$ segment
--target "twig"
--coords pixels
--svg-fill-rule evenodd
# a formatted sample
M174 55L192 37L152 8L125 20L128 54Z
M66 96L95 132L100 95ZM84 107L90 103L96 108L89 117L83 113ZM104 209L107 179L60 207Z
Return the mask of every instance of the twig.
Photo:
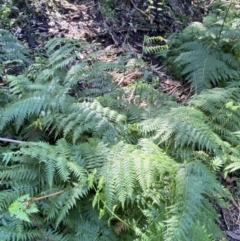
M19 144L25 143L23 141L15 140L7 138L1 138L0 136L0 141L3 142L7 142Z
M48 198L49 197L51 197L62 194L64 191L65 190L63 190L53 193L49 194L39 197L34 198L31 200L32 202L37 201Z
M134 8L148 18L149 17L148 14L143 11L137 7L135 3L131 0L130 1Z

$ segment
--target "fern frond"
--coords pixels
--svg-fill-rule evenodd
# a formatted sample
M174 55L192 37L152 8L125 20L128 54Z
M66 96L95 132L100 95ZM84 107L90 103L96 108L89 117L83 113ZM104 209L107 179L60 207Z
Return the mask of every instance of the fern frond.
M189 34L189 35L193 35L193 36L197 34L201 34L201 32L205 31L207 29L203 23L197 22L192 22L191 25L187 26L183 31L182 33Z
M214 238L219 238L223 235L217 225L209 222L209 215L217 220L217 214L213 207L209 205L208 198L209 197L218 199L217 195L220 194L223 196L227 196L228 192L221 187L216 181L214 176L201 162L196 161L188 164L184 167L180 168L177 175L176 184L176 193L177 201L175 205L171 207L169 213L172 217L168 221L167 231L165 236L165 240L193 240L190 234L192 229L194 235L195 229L198 232L203 233L199 230L206 228L209 234L210 232ZM214 230L218 230L218 232L212 233L212 227L214 227ZM204 220L201 224L196 220ZM202 212L203 208L207 212Z
M210 117L211 122L214 122L219 125L219 131L224 131L224 128L226 128L230 131L235 131L239 130L240 126L239 125L240 111L237 104L240 97L240 92L238 88L229 88L225 89L221 88L213 88L215 89L203 91L200 95L196 95L189 103L190 105L198 108L204 112Z
M207 118L199 111L192 108L184 107L180 107L178 108L173 108L167 115L162 118L160 117L153 120L149 120L139 123L139 128L144 134L150 133L154 133L154 139L160 143L164 143L168 145L173 145L173 148L176 149L189 146L193 149L197 148L202 150L207 150L211 152L221 153L221 149L225 146L224 142L215 134L207 124ZM188 117L191 116L191 118Z
M230 55L224 55L220 57L218 53L214 51L214 52L195 50L191 51L180 54L180 56L176 58L176 62L179 66L183 67L182 75L186 75L187 80L194 88L197 93L201 92L204 89L209 89L213 85L217 85L221 82L222 78L226 81L232 79L239 79L239 73L228 65Z
M28 57L29 55L29 53L27 49L22 45L20 41L17 40L14 36L10 34L10 32L6 30L0 29L0 59L1 65L5 63L18 62L24 66L25 64L30 62Z
M126 118L124 115L118 114L118 112L114 111L109 108L103 108L99 102L95 100L96 101L90 102L86 101L81 103L77 103L71 106L70 111L66 115L62 115L62 120L58 124L60 129L62 129L65 136L69 135L74 129L73 138L73 142L76 142L80 138L82 134L91 130L94 133L96 133L96 137L107 133L111 134L116 137L118 137L117 128L121 128L121 125L125 124Z
M164 39L163 37L159 36L152 36L150 37L145 35L144 38L144 42L147 44L156 42L161 41L165 40Z
M103 177L104 185L103 190L104 198L109 209L112 209L117 200L120 201L123 207L127 201L132 199L134 191L137 187L141 187L142 191L147 191L153 184L154 186L154 181L158 180L165 172L174 172L174 162L161 151L161 149L152 143L146 140L140 143L143 149L137 149L132 145L128 145L123 143L119 143L109 150L105 161L105 165L99 169L99 173L100 177Z
M39 84L33 84L27 79L25 77L21 78L17 78L13 76L9 80L10 86L13 86L14 90L17 94L23 95L24 97L16 99L15 103L11 103L11 105L8 105L7 108L2 111L1 116L2 120L0 127L0 129L4 129L6 125L13 121L15 124L17 132L23 124L28 120L33 117L35 120L39 117L40 113L50 113L56 111L60 111L65 104L69 105L71 101L71 97L67 94L69 90L57 85L55 81L46 86ZM30 87L26 87L29 85Z
M147 54L154 54L152 53L158 54L158 53L168 49L168 45L165 42L165 40L166 41L163 37L159 36L155 36L151 37L147 36L144 36L143 52ZM156 44L156 42L163 42L165 43L161 44L156 45L153 44ZM155 45L154 46L148 46L150 45L151 45Z
M218 4L213 4L213 11L210 11L209 15L204 18L203 23L195 22L188 26L180 34L169 36L168 43L170 47L165 59L170 71L179 78L180 77L190 83L197 93L199 93L204 89L209 89L213 87L226 87L229 81L234 82L238 82L239 76L239 58L240 54L239 49L239 32L237 27L236 29L237 21L234 24L234 19L239 19L240 15L238 11L234 8L235 3L231 2L230 5L222 2Z
M42 110L45 110L46 103L46 99L44 97L36 96L35 97L31 97L27 99L22 100L17 103L14 104L10 107L6 109L1 113L1 117L3 121L1 123L0 129L2 129L9 123L13 121L15 121L15 125L17 130L20 128L24 121L32 115L35 114L35 115L39 115Z
M65 200L61 203L59 211L57 215L56 224L57 227L64 219L68 214L70 210L76 206L77 201L82 198L88 193L88 189L86 187L82 187L79 186L75 187L74 187L64 192L67 192L65 196Z

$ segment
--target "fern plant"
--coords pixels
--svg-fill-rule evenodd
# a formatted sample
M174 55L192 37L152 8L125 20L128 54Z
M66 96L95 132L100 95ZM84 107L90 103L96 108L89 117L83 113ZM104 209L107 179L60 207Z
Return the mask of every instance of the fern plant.
M190 101L188 106L181 106L166 95L157 92L153 87L141 80L129 87L119 87L114 80L113 71L124 71L125 61L104 62L100 56L104 55L93 46L76 40L54 39L45 44L50 58L29 65L20 75L6 75L8 87L1 91L7 98L1 110L0 137L9 143L2 143L1 148L0 178L2 187L0 194L0 236L6 240L52 240L56 241L93 240L213 240L223 236L216 223L218 219L212 202L223 206L223 199L230 199L230 194L220 185L215 176L214 169L231 165L238 154L239 137L234 133L238 128L238 107L236 102L239 97L239 88L219 89L212 90L213 101L206 101L208 93L204 92ZM216 164L217 158L222 160L221 166ZM219 104L218 95L222 97Z
M14 68L15 72L19 72L30 62L29 55L29 51L14 37L9 33L9 31L2 29L0 29L0 63L1 61L0 68L0 77L3 77L4 73L9 72Z
M206 196L211 196L215 193L217 202L218 195L227 196L227 194L216 181L213 174L201 163L190 163L181 167L154 144L150 141L143 140L139 143L139 147L120 143L110 148L98 142L80 145L71 146L63 140L59 140L55 147L42 143L35 143L23 144L18 152L5 154L4 161L11 165L10 169L1 172L1 178L5 180L3 183L10 188L2 191L0 195L2 212L21 196L28 192L33 198L29 201L37 203L39 214L31 215L32 222L30 226L20 220L17 224L22 226L22 233L17 236L11 233L11 226L3 228L2 231L7 232L12 239L17 238L22 241L24 237L39 238L45 238L57 240L76 240L80 238L97 238L97 236L87 236L78 228L81 223L90 223L96 229L93 221L85 219L88 212L92 212L90 206L84 211L83 207L87 196L100 211L100 215L111 220L111 238L103 233L101 240L127 240L134 240L138 235L141 240L165 240L165 235L170 240L183 240L190 233L195 231L196 225L194 217L199 216L198 228L200 233L205 224L206 232L211 233L214 227L214 237L218 237L220 231L209 217L210 212L212 218L217 216L214 210L210 205L207 210L204 203L208 204L209 200ZM118 238L114 233L118 229L119 222L124 228ZM41 224L41 229L31 233L27 231ZM13 221L5 212L3 220ZM102 225L107 225L106 219L101 219ZM11 173L19 171L17 175L11 177ZM208 215L203 215L202 211L203 207ZM65 229L61 234L60 226ZM196 186L192 187L192 182L196 182ZM34 161L36 168L31 167ZM168 215L167 207L171 207ZM193 240L190 235L187 240ZM31 188L27 185L31 181ZM50 224L51 232L48 231ZM185 195L182 189L186 190ZM163 221L167 221L167 226ZM26 236L22 235L26 231ZM60 234L65 235L60 238Z
M208 15L204 18L203 23L195 22L184 29L181 33L170 36L168 42L169 50L161 52L161 49L152 47L146 48L147 52L152 51L166 58L166 65L169 66L169 71L177 77L191 84L196 93L200 93L202 90L214 87L226 87L231 82L238 82L239 78L239 68L240 64L239 59L239 33L238 29L239 17L239 12L235 8L234 0L228 3L217 1L210 6Z
M159 52L163 52L163 51L168 49L168 45L166 44L161 44L162 41L163 42L166 40L163 37L159 36L152 37L146 36L144 36L143 52L147 54L150 54ZM160 43L159 45L155 45L153 44L159 43L160 41ZM153 46L150 46L151 45Z

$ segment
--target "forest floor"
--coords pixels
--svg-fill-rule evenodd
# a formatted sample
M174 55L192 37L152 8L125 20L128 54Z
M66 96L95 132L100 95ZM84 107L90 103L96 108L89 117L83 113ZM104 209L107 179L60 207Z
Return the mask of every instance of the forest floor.
M157 87L160 91L176 96L178 102L185 102L192 94L191 88L187 85L183 85L181 81L176 79L168 73L161 63L161 59L151 55L144 55L142 49L144 41L144 36L162 36L165 44L165 39L172 33L178 32L193 21L200 21L206 10L207 5L203 6L202 1L193 1L191 7L186 8L183 6L164 6L159 11L146 4L147 1L139 0L135 1L129 0L118 3L117 8L110 11L102 4L99 12L99 4L105 1L81 0L77 1L55 0L48 1L50 2L38 1L35 3L27 4L28 1L19 1L18 10L13 11L10 16L12 22L10 30L13 34L31 49L34 54L44 52L44 43L49 39L56 37L64 37L77 39L85 41L95 44L100 48L107 51L107 56L108 60L113 59L120 54L128 52L135 58L140 58L140 56L148 63L148 67L159 80ZM220 225L223 231L227 234L228 240L240 240L240 198L235 194L235 202L230 204L229 210L218 207L219 216L221 221ZM124 79L119 78L119 84L125 85L132 82L140 77L144 72L134 70L125 75ZM233 177L226 179L223 183L232 193L236 193L237 179ZM173 11L180 9L182 14L177 14Z
M117 8L110 11L105 6L101 6L99 12L99 2L91 0L69 1L61 1L53 0L46 3L42 1L37 3L27 5L23 2L19 4L18 8L25 11L19 19L19 12L13 12L11 17L18 20L11 26L11 31L15 36L26 44L35 53L44 51L44 43L49 39L56 37L64 37L77 39L98 45L102 49L108 52L108 61L121 54L128 52L135 58L142 58L149 64L148 69L160 80L156 87L161 91L175 96L179 102L185 102L192 94L191 88L174 79L171 74L166 72L159 58L152 55L143 54L143 50L144 36L163 36L163 41L156 44L166 44L164 37L172 33L178 32L192 21L201 20L201 17L204 12L204 8L194 7L187 11L189 16L184 13L185 9L177 6L164 6L161 10L157 10L148 5L144 4L147 1L139 0L135 4L132 0L120 2ZM141 77L144 71L133 71L126 74L123 82L121 77L118 78L123 86ZM174 8L182 12L181 15L175 15Z

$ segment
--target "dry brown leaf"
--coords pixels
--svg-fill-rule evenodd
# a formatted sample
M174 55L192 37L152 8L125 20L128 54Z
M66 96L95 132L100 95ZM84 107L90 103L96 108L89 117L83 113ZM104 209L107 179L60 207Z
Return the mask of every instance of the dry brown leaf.
M117 235L120 235L121 233L122 232L128 230L128 229L126 225L120 221L118 221L115 225L114 230Z

